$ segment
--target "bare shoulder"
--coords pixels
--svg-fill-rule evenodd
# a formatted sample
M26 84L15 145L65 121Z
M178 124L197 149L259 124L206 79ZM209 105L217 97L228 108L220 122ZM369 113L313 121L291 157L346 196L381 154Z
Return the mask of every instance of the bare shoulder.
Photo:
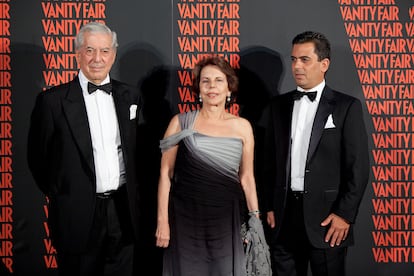
M179 114L177 114L173 116L170 121L167 129L165 133L164 137L167 137L179 132L180 130L181 132L181 128L179 120Z
M252 134L252 127L250 123L247 119L238 116L232 115L229 118L231 122L231 127L235 133L239 136L243 138L243 140L248 139Z
M238 125L237 126L241 128L246 130L250 130L251 129L251 125L249 121L246 119L245 118L233 115L232 115L234 118L234 123Z

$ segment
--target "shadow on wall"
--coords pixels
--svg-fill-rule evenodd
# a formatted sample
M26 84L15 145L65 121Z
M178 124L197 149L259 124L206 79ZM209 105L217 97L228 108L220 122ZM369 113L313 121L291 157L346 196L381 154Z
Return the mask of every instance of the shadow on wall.
M120 78L123 81L137 86L141 93L143 98L143 115L145 123L141 124L138 130L138 142L139 158L138 167L140 180L141 212L141 232L139 252L136 261L136 265L139 271L143 267L147 267L149 263L156 263L151 271L151 275L161 275L162 271L162 249L155 247L155 237L157 210L157 191L161 153L159 147L159 142L163 135L172 116L171 105L166 99L171 85L171 81L173 74L173 69L162 65L162 60L158 54L150 47L143 45L137 45L130 48L120 56L119 68Z
M240 106L240 116L249 120L253 127L255 139L255 170L257 189L259 200L259 205L261 205L261 196L264 188L260 186L260 182L259 176L261 175L259 162L263 159L262 142L264 131L259 125L261 114L271 98L280 94L279 88L283 73L283 67L282 60L279 53L265 47L258 46L245 49L240 52L240 69L238 70L239 80L239 89L237 97L237 101Z
M13 271L13 275L43 275L46 270L43 256L46 250L43 239L46 238L46 231L43 224L46 220L46 216L43 206L46 203L45 198L35 184L27 165L27 139L31 112L34 106L36 96L40 93L45 84L43 74L46 69L44 60L43 59L44 49L36 45L23 43L12 43L10 52L12 73L11 77L12 89L11 95L12 111L12 125L13 185ZM0 267L0 275L10 275L1 268ZM50 269L50 276L54 273L56 269Z
M173 68L166 66L164 60L154 47L147 44L136 44L125 47L119 59L119 76L120 80L135 86L140 90L144 101L144 109L145 125L152 128L148 129L153 137L158 139L160 135L162 136L172 115L172 102L169 100L170 90L173 86L171 84L176 74Z
M281 58L278 52L276 52L268 48L259 46L243 49L240 53L240 69L238 70L239 80L239 88L237 100L241 108L240 115L250 121L255 125L259 119L264 106L268 103L269 99L279 94L280 82L283 72L283 67Z

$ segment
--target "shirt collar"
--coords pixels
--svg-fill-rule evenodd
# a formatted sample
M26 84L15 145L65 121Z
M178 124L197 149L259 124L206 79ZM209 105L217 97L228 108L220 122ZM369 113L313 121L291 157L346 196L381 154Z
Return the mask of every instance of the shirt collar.
M317 95L315 99L316 102L319 102L320 98L321 98L322 92L325 86L325 81L324 79L321 83L314 87L310 89L306 90L298 86L297 89L298 91L305 92L316 91L317 93Z
M88 84L89 80L86 77L82 71L83 70L79 70L78 76L81 87L83 92L89 95L89 93L87 93L88 89ZM110 80L109 73L100 85L102 85L110 82Z

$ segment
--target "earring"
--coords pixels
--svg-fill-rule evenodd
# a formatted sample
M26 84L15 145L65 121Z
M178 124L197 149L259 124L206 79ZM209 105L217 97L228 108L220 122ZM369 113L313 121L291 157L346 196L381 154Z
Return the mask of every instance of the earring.
M227 96L226 99L227 103L230 103L231 99L231 95L229 96Z
M198 98L198 100L201 104L202 103L202 99L200 95Z

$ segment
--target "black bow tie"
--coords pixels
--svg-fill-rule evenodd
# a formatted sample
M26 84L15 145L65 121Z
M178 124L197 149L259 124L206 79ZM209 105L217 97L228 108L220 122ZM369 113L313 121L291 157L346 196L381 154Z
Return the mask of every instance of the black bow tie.
M314 101L317 95L317 92L315 91L311 92L307 92L295 91L293 95L293 99L295 100L299 100L304 96L306 95L310 100L310 101Z
M99 89L106 92L106 93L110 94L112 90L112 85L113 84L109 83L102 85L96 85L90 82L88 82L88 91L90 95L92 93Z

